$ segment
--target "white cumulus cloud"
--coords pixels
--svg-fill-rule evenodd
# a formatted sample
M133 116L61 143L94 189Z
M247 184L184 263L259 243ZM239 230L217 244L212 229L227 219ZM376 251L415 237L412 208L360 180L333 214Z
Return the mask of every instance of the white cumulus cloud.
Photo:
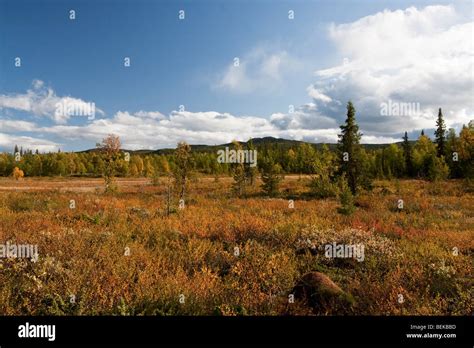
M0 95L0 110L7 109L26 112L35 116L43 117L47 117L59 124L65 124L71 116L71 110L76 112L81 110L90 111L91 107L91 103L78 98L68 96L62 97L57 96L53 89L49 87L45 87L44 82L40 80L34 80L30 89L24 94L6 94ZM104 115L105 113L94 105L95 112Z
M223 90L241 94L250 93L259 90L265 92L273 91L284 83L285 76L296 71L301 68L301 62L284 50L274 50L262 46L258 46L242 57L235 57L239 61L232 61L218 77L214 87Z
M60 148L59 144L52 141L28 136L23 136L11 134L0 133L0 148L6 149L8 151L13 151L14 145L20 146L24 149L37 150L41 152L56 152Z
M473 39L474 25L473 21L465 22L452 6L430 6L420 9L413 7L403 10L390 11L386 10L350 23L329 26L329 35L344 59L342 64L316 71L316 82L308 88L308 93L318 105L321 113L343 121L344 107L348 100L352 100L356 107L358 119L362 129L368 135L388 136L408 130L435 127L434 121L439 107L443 107L443 112L448 126L459 126L473 118L474 110L474 43ZM381 104L390 102L395 103L417 103L421 111L415 114L385 116L381 115Z

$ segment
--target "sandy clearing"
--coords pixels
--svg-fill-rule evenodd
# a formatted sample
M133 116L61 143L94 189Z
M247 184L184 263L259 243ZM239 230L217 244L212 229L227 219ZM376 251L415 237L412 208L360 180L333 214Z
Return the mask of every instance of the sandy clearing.
M99 178L92 178L88 179L80 178L25 178L19 181L16 181L11 178L0 178L0 192L5 191L18 191L22 192L29 191L49 191L70 192L93 192L103 190L103 179ZM117 178L116 182L119 188L130 188L143 186L147 186L151 184L151 180L146 178ZM200 182L204 182L215 181L214 177L201 177L197 180ZM296 180L300 178L299 175L287 175L284 180ZM232 182L232 177L221 177L219 180L226 182ZM305 179L307 176L300 176Z

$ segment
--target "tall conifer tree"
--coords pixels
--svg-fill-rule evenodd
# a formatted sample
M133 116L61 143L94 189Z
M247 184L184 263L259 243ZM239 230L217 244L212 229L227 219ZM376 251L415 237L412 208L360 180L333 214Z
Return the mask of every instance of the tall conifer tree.
M439 108L438 118L436 124L437 128L435 132L435 142L437 145L437 153L438 157L445 156L446 152L446 126L443 117L442 110L443 109Z
M360 144L361 134L355 119L355 108L350 100L347 105L347 117L344 125L340 126L341 130L341 134L339 134L338 148L339 154L339 169L341 174L345 174L350 188L353 194L357 193L357 188L361 180L362 170L361 155L360 157L361 148Z

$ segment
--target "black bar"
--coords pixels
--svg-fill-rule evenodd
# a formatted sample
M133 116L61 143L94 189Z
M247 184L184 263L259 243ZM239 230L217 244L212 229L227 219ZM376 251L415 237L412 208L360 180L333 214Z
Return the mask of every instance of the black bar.
M360 317L28 317L0 317L0 348L18 345L26 345L111 344L120 344L133 345L153 343L158 344L207 345L211 344L226 345L232 344L245 345L255 344L260 345L268 344L272 345L281 344L290 346L308 344L312 346L316 344L333 345L381 344L398 345L402 344L432 346L438 345L459 346L473 346L474 317L438 317L430 316L376 317L372 316ZM55 339L52 343L46 338L18 338L19 326L27 323L36 325L55 324ZM407 338L407 334L420 334L455 334L457 337L427 338ZM423 331L412 326L426 326ZM449 325L442 328L436 325Z

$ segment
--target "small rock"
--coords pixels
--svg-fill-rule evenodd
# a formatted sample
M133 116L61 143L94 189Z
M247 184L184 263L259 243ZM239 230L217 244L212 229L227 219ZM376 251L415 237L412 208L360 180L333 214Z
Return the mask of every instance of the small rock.
M325 274L318 272L310 272L300 278L293 290L296 299L303 300L317 312L321 313L336 312L340 309L348 307L352 305L354 301L351 295L346 293Z

